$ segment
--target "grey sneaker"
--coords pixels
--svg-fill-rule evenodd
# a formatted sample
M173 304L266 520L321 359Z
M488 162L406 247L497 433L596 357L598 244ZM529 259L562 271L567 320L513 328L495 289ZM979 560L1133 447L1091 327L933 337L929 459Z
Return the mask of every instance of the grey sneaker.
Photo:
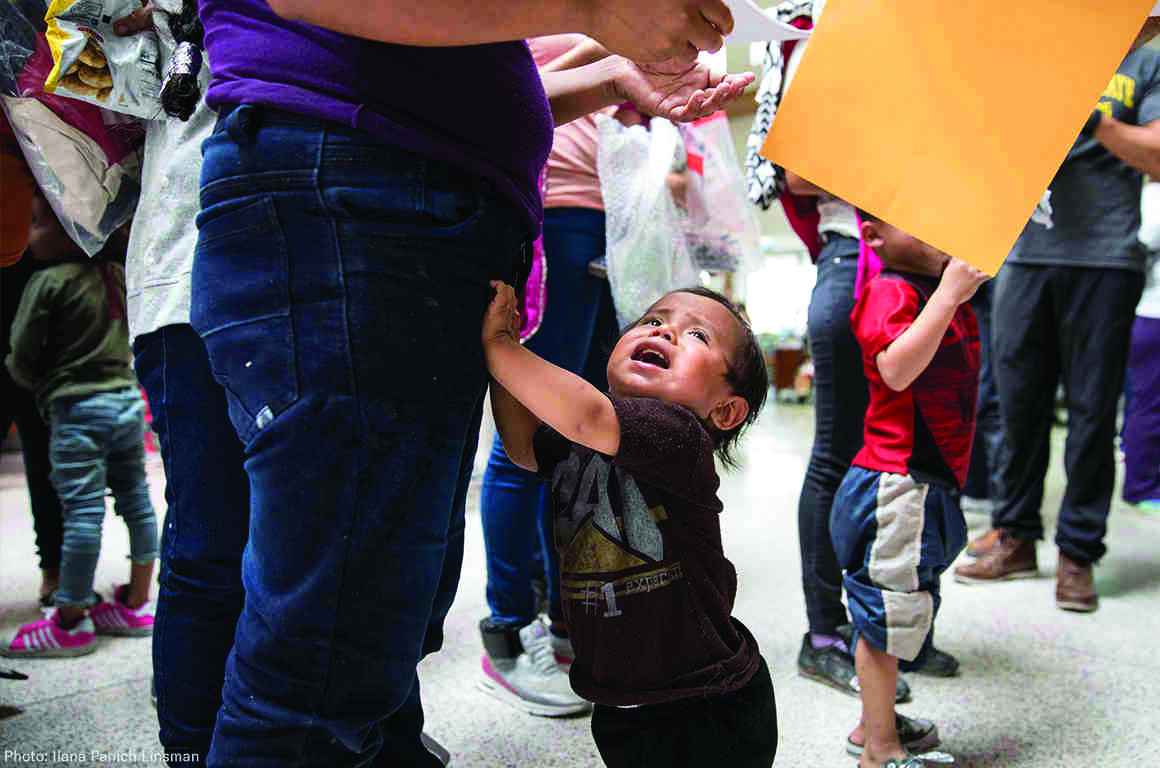
M855 670L854 658L850 653L834 646L821 649L814 649L807 633L803 636L802 644L797 663L799 675L822 683L853 697L859 697L861 689ZM909 700L911 694L909 686L900 675L897 683L895 703L903 703ZM839 635L843 634L840 627Z
M483 674L478 686L486 693L521 710L537 716L556 717L590 712L591 703L578 696L571 687L568 675L557 662L549 629L542 619L537 619L518 631L519 648L505 655L487 635L491 631L483 626L485 646L489 651L482 656L481 662Z
M915 718L908 718L896 712L896 729L902 746L910 753L925 752L933 749L940 744L940 739L936 725L932 721ZM846 752L851 756L860 757L864 750L864 744L858 744L847 737L846 746Z
M556 662L565 674L569 671L574 659L574 652L572 644L568 637L561 637L551 633L551 642Z
M922 675L946 678L958 676L960 664L955 657L948 653L932 646L929 650L925 664L915 672Z

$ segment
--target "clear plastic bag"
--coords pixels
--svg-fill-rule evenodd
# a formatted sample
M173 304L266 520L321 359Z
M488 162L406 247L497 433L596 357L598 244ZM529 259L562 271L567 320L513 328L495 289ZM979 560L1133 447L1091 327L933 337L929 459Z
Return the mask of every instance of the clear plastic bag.
M612 118L598 115L598 170L606 214L606 251L610 286L619 322L624 325L639 318L648 307L668 291L698 284L699 278L688 251L681 217L666 184L675 153L682 142L677 129L667 121L653 118L649 130L641 126L625 127Z
M750 272L760 267L760 226L747 198L746 183L734 151L732 137L725 112L719 112L681 127L681 132L688 152L689 182L687 196L688 217L686 225L686 243L695 264L699 269L714 272Z
M91 256L103 247L110 234L130 220L137 205L144 127L138 119L103 109L80 100L46 93L43 86L55 63L45 35L45 3L28 0L0 4L0 102L33 177L70 237Z
M155 32L143 32L123 37L113 33L112 22L141 9L140 0L53 0L46 13L47 37L55 63L45 79L44 91L86 101L94 105L146 119L155 119L162 114L160 95L162 82L158 39Z

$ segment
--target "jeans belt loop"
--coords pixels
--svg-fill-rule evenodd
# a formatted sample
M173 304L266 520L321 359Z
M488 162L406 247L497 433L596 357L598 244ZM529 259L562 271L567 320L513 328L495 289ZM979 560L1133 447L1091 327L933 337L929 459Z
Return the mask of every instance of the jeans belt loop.
M250 105L240 105L233 110L227 119L227 131L237 144L248 144L252 143L260 125L260 111L257 107Z

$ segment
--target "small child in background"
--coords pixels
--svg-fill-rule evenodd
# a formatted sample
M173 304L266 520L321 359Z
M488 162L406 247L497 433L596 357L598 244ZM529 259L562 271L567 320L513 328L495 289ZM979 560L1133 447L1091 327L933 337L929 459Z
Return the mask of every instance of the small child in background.
M606 395L581 378L544 361L518 343L519 321L515 293L505 284L493 283L497 292L484 319L482 338L491 384L492 407L504 447L512 461L551 482L563 606L575 652L570 677L575 693L595 703L591 727L600 755L610 768L634 768L721 765L733 768L769 768L777 748L776 709L770 675L751 632L732 616L737 574L722 550L714 452L731 464L730 449L759 412L769 386L763 358L748 324L726 298L700 287L666 294L620 337L607 367L610 392Z
M35 195L29 249L33 258L54 264L37 272L27 284L12 329L12 350L5 362L15 382L34 391L38 406L50 425L51 479L63 506L64 532L60 579L55 598L56 608L43 620L23 625L0 645L0 654L12 657L60 657L81 655L96 650L95 634L150 635L154 621L149 595L153 570L158 553L156 516L149 497L144 465L144 406L132 370L126 323L124 269L109 248L91 260L67 236L42 194ZM107 602L94 592L94 575L99 556L106 488L113 490L116 511L130 529L130 583L115 588Z
M932 646L933 622L939 607L939 578L965 545L967 528L957 500L968 470L974 428L980 357L978 324L968 301L988 276L870 215L862 212L861 237L879 254L885 269L865 286L851 314L851 327L861 347L871 397L865 420L864 443L834 498L830 528L853 620L856 668L861 687L862 719L847 741L847 752L858 757L861 768L919 768L929 763L911 755L932 749L940 743L936 726L929 721L906 718L894 712L895 692L900 663L904 672L919 667ZM950 757L939 753L927 757L930 762L944 761Z

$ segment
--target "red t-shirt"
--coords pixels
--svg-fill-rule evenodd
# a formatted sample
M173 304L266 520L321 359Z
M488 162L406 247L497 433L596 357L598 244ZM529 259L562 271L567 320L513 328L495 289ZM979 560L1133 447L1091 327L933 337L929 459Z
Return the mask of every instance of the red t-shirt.
M921 482L933 482L960 488L966 480L974 431L980 359L980 340L976 317L968 303L959 306L930 365L906 390L896 393L885 384L876 364L876 357L909 328L938 284L935 278L887 270L866 285L851 315L851 326L862 350L864 367L869 386L870 400L864 427L864 444L852 464L872 470L911 475Z

